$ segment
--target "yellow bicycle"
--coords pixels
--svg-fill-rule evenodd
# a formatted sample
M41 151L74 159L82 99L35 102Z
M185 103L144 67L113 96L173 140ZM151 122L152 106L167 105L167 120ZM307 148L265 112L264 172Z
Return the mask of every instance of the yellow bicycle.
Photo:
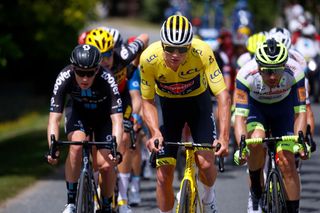
M185 147L186 155L186 163L183 178L180 185L180 198L176 210L177 213L190 213L197 212L197 207L200 212L203 212L202 203L198 191L196 166L194 152L201 150L209 150L214 152L220 148L220 143L215 147L210 144L199 144L191 142L165 142L163 146L181 146ZM223 165L223 160L219 159L219 170L224 172Z

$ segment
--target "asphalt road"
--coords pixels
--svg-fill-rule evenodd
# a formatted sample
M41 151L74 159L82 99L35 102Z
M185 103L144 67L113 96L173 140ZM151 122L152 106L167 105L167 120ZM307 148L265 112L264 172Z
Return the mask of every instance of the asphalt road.
M66 194L63 169L59 167L55 173L39 181L35 184L24 191L16 197L9 200L0 206L0 213L56 213L61 212L66 201ZM216 183L216 194L218 206L221 213L246 212L248 192L246 169L245 167L238 167L227 161L225 173L219 173ZM303 162L301 174L302 189L301 200L301 213L316 213L320 211L320 146L318 142L318 149L313 155L311 159ZM150 180L143 180L141 184L141 190L142 202L140 206L133 208L133 212L146 212L153 213L158 212L155 197L155 176ZM135 26L126 26L122 23L114 22L106 22L107 25L118 28L123 34L123 37L126 38L132 35L137 35L144 31L150 33L150 43L159 39L159 29L150 29L138 28ZM312 105L316 119L316 131L315 140L320 143L320 105ZM180 183L175 178L174 187L177 192Z

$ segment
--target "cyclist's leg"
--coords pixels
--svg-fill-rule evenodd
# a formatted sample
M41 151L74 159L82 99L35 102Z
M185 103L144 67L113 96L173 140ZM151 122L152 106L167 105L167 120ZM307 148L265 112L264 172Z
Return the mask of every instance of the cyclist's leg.
M173 210L174 202L174 193L172 184L173 184L175 166L176 164L176 158L178 147L169 146L165 146L163 150L159 151L157 155L157 188L156 192L157 196L157 203L161 212L170 212ZM173 142L180 141L183 127L185 122L185 118L187 115L185 112L185 99L178 100L176 99L170 100L172 99L163 98L159 98L162 110L163 121L163 125L161 129L164 140Z
M135 150L133 150L133 154L131 162L132 169L132 173L130 186L129 193L129 201L130 205L136 205L140 204L141 200L140 195L140 184L141 164L142 160L141 151L141 141L142 137L141 134L137 133L136 140L135 144L136 144Z
M216 131L215 122L213 114L213 110L210 93L209 92L205 92L192 100L193 104L192 103L188 109L188 124L189 124L192 136L195 142L200 143L213 143L216 136ZM199 169L199 178L202 183L204 187L204 193L202 197L202 202L211 208L217 210L215 202L214 184L217 176L217 171L214 162L215 161L214 152L210 151L196 151L195 157L196 163Z
M281 147L280 143L277 147L277 153L279 160L278 165L280 169L283 179L287 195L287 204L288 212L294 212L298 211L299 207L300 193L300 180L295 164L295 158L293 148L293 146L289 146L284 144ZM294 130L294 115L293 106L290 111L290 107L286 107L286 111L282 112L283 116L277 118L272 127L272 132L274 136L279 136L284 135L293 134ZM288 106L292 106L289 99L286 99L282 102L278 104L280 104Z
M96 155L93 156L101 176L100 186L102 202L102 208L105 210L111 211L112 196L113 196L116 180L116 173L114 167L117 165L113 162L112 162L108 156L110 155L110 149L105 149L101 146L97 146ZM107 119L105 122L101 122L97 124L94 132L96 141L110 141L110 136L112 133L112 126L111 119Z
M262 174L265 161L266 152L262 145L249 145L250 154L248 158L247 162L249 177L249 183L250 191L248 201L248 212L255 211L261 211L260 201L262 194L263 176ZM248 138L263 138L266 136L265 133L266 120L265 115L261 112L264 110L262 106L253 100L250 106L250 110L247 121L247 126Z
M77 190L78 180L80 172L81 165L82 147L80 146L70 146L69 149L65 164L65 175L67 190L68 204L75 204ZM79 141L87 139L85 134L86 126L83 120L80 115L80 113L75 111L70 105L65 111L65 130L69 141Z
M117 197L120 213L121 213L123 208L126 212L131 210L128 210L128 198L127 194L128 190L132 167L131 163L132 155L132 150L130 150L130 130L132 129L129 129L127 124L129 124L133 125L132 121L130 120L132 112L132 109L131 98L128 90L126 89L121 95L123 106L124 111L123 115L124 123L124 132L122 138L123 144L125 144L123 154L122 162L118 166L118 199Z
M136 135L135 139L137 140L135 142L136 146L134 150L133 150L131 163L132 171L132 176L130 186L129 195L129 199L130 205L137 205L141 202L140 195L140 178L142 157L141 154L141 148L140 144L142 136L139 134L142 123L142 119L140 115L141 103L141 99L139 83L139 70L136 70L134 74L137 74L132 77L128 83L128 84L132 83L129 86L129 90L132 102L133 113L132 115L134 122L135 120L134 125L133 129L134 129Z

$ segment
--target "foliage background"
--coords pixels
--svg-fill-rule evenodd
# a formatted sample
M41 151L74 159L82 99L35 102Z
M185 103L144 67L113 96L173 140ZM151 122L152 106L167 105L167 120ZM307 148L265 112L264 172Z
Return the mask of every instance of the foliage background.
M30 110L36 110L42 105L47 106L53 83L57 74L69 61L69 56L71 51L77 43L77 36L90 22L115 16L130 19L139 19L159 25L164 19L164 11L170 4L170 0L54 0L1 0L0 5L0 24L1 28L0 37L0 71L2 79L0 86L0 99L2 103L0 113L0 122L10 119L14 119ZM274 25L276 18L282 15L283 7L290 0L248 0L250 10L254 12L254 19L256 30L263 30ZM207 10L213 15L212 3L219 1L223 6L225 26L229 28L231 13L237 0L188 0L192 7L190 11L193 17L202 17ZM299 1L311 11L315 13L320 4L315 0ZM204 7L209 1L209 9ZM30 96L35 97L30 100ZM44 97L44 101L39 98Z

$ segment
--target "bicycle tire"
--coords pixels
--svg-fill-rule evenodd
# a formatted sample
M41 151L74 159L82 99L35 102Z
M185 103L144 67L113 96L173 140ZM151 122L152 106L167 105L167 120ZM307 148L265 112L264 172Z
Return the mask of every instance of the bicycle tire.
M188 213L190 212L191 196L190 197L191 189L191 185L190 180L186 179L183 182L181 191L180 195L179 206L178 213Z
M94 206L92 188L90 178L86 172L82 172L80 176L79 184L78 189L76 201L76 212L79 213L94 213Z
M282 177L276 173L274 172L270 174L266 187L267 192L266 211L268 213L275 213L273 212L280 213L286 213L287 211L286 206L286 202L284 188L283 184L280 178Z

